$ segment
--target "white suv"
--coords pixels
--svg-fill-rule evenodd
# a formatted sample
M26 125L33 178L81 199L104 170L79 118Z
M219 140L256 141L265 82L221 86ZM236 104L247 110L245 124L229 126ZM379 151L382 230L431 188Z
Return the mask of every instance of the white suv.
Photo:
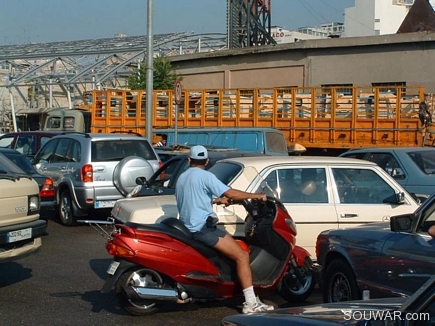
M69 133L51 138L34 157L33 163L40 173L49 177L55 182L56 196L59 208L59 219L65 225L73 225L77 216L87 216L94 210L111 209L115 202L136 186L135 179L140 175L149 178L162 164L158 156L147 139L139 135L130 134L76 133ZM116 184L113 181L114 175L120 174L122 169L122 176L118 177L124 182ZM123 159L127 157L135 157L125 164Z
M297 225L298 230L297 243L308 250L315 257L315 245L317 236L322 230L354 226L365 223L387 220L392 216L414 212L418 206L417 202L390 176L375 163L361 160L333 157L302 157L262 156L260 157L249 157L231 158L218 161L209 171L213 173L223 182L234 188L250 192L264 192L280 199ZM156 222L165 217L178 215L175 198L171 195L146 197L128 198L117 201L112 211L112 216L122 223L134 225ZM221 225L231 234L244 236L244 221L246 213L242 205L234 205L227 207L215 205L215 209Z

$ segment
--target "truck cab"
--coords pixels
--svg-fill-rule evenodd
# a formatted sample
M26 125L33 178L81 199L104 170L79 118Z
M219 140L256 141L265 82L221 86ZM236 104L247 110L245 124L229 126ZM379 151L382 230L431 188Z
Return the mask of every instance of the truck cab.
M85 110L79 109L58 108L52 110L48 112L44 122L43 123L43 130L50 131L67 131L86 132L90 132L91 122L91 113Z

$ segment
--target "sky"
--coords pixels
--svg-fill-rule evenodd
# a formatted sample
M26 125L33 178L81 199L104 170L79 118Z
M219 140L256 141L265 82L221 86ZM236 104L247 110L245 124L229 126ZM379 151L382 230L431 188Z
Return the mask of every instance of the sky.
M3 0L0 15L0 45L38 43L106 38L111 38L120 32L131 36L147 35L148 0ZM178 32L209 33L226 33L226 0L153 0L153 34ZM354 0L271 0L271 22L273 26L280 26L290 30L305 26L318 26L324 23L335 22L344 22L344 8L354 6Z

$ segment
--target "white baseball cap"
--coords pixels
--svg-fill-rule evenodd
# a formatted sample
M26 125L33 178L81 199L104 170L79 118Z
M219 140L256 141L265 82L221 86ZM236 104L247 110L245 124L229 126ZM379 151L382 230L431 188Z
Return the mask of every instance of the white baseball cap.
M196 145L190 148L189 157L193 159L200 160L206 159L208 158L208 154L207 150L204 146L198 145Z

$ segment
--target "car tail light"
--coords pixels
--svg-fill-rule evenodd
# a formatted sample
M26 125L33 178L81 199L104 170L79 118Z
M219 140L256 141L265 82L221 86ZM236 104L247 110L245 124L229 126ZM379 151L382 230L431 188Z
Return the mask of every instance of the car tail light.
M42 187L39 194L41 198L48 197L53 197L55 196L54 183L52 179L50 178L46 178Z
M93 182L93 169L92 165L88 164L86 165L84 165L81 170L81 178L83 182Z

